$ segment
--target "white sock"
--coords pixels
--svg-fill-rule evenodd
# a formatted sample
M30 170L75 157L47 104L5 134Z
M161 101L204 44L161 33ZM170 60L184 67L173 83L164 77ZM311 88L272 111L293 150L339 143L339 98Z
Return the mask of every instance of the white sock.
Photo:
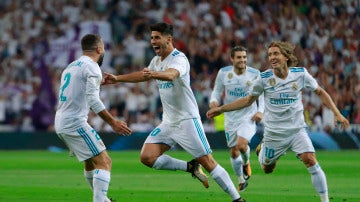
M250 148L247 144L247 149L245 153L240 153L243 161L243 164L246 165L249 163L250 155Z
M186 171L187 169L187 162L182 160L177 159L164 154L157 158L153 166L154 169L161 170L181 170Z
M262 167L264 160L264 156L263 155L264 147L263 149L264 145L265 144L261 143L261 148L258 155L258 160L259 162L261 167Z
M94 170L88 171L84 170L84 176L86 180L90 186L91 190L93 190L93 178Z
M307 168L311 176L312 183L314 187L320 196L321 200L321 202L329 202L328 195L327 183L325 174L318 163L317 162L314 166Z
M224 191L229 194L233 201L241 197L234 185L229 175L223 167L222 167L218 164L210 173L211 176Z
M86 180L89 184L92 191L93 191L93 180L94 170L88 171L84 170L84 176ZM105 202L111 202L110 199L109 200L107 196L105 200L103 201Z
M239 156L235 159L231 157L230 158L230 159L232 166L233 169L238 178L239 182L240 183L244 183L245 181L245 179L243 177L243 169L242 158L243 157Z
M110 181L110 172L105 170L100 169L96 169L94 170L93 181L93 202L103 202L107 200L108 200L107 195L107 193Z

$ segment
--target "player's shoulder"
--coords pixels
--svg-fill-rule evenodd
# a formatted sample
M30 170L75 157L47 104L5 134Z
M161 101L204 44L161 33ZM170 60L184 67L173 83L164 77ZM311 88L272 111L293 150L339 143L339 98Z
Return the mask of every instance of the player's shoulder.
M272 77L274 74L272 69L268 69L260 73L261 78L265 79L268 78Z
M291 67L290 70L290 72L295 73L301 73L305 72L305 68L303 67Z
M223 72L228 72L233 71L233 66L232 66L228 65L230 66L225 66L219 69L221 70L218 71Z
M248 73L255 74L260 74L260 71L258 69L248 66L247 66L246 70Z
M173 57L186 57L186 55L182 52L176 49L175 49L171 52L170 56Z
M81 57L74 61L72 64L75 64L77 66L87 67L96 66L96 62L95 62L92 60L87 56L81 56Z

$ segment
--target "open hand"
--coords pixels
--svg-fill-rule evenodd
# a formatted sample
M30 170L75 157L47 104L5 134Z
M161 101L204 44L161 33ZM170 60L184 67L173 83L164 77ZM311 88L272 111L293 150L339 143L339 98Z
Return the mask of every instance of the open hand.
M111 84L115 84L116 82L116 76L112 74L105 72L104 71L104 75L102 80L101 85Z
M129 135L130 135L132 131L127 125L124 121L119 120L115 120L111 126L114 131L119 134L128 136Z

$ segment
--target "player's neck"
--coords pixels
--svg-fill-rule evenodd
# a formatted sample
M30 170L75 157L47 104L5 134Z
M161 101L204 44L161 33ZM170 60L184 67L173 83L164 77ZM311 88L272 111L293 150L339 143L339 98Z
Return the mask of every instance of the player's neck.
M163 61L168 55L172 53L175 48L173 46L169 46L166 51L162 56L161 54L161 61Z
M83 52L83 55L89 57L95 62L99 61L98 60L98 57L95 53L91 52Z
M274 73L278 78L282 79L286 79L288 75L289 69L287 68L281 68L279 69L274 69Z
M235 68L234 66L234 71L236 75L241 75L245 72L246 68Z

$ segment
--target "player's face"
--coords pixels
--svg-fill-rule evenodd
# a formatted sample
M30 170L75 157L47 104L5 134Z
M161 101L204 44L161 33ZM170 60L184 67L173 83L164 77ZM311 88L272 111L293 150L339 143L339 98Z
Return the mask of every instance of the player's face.
M162 35L160 32L156 31L152 31L151 34L151 44L155 52L158 56L166 56L167 54L167 49L169 45L170 42L171 44L171 36L166 35Z
M245 71L247 62L247 55L246 51L237 51L234 53L234 57L232 58L231 59L232 62L234 67L238 72L239 70L239 73L243 73Z
M271 66L274 70L282 70L282 69L287 67L287 61L288 59L281 53L280 48L276 47L270 47L268 50L268 59Z

